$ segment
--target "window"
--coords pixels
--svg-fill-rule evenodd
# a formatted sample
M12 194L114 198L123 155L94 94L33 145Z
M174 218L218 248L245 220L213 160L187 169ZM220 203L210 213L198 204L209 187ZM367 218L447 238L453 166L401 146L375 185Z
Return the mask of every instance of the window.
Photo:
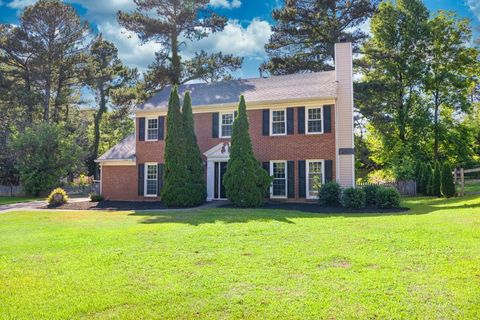
M158 118L149 118L151 119L147 119L147 123L146 130L147 130L146 135L147 139L145 140L149 141L158 140Z
M271 175L273 176L273 180L271 188L271 198L286 198L287 194L287 174L286 167L287 161L271 161Z
M230 113L222 113L221 116L220 135L221 138L230 138L232 134L232 131L234 119L234 113L232 112Z
M271 110L271 114L270 116L271 122L270 126L271 130L271 135L285 135L286 133L286 110L284 109L282 110Z
M323 164L323 160L307 160L306 164L307 166L306 171L307 169L307 182L306 180L307 186L306 185L307 193L307 198L316 198L318 193L318 189L324 182L324 174L323 170L324 166Z
M308 108L306 113L307 133L323 133L323 125L322 118L323 108L321 107L316 107L314 108Z
M145 164L145 196L157 196L158 180L158 166L155 162L154 164Z

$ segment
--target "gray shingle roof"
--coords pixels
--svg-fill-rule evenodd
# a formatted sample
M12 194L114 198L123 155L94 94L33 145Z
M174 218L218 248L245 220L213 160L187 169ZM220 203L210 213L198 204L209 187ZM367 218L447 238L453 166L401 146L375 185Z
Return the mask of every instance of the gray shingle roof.
M180 85L179 92L182 96L186 91L190 91L192 100L192 107L217 104L219 105L237 103L240 95L244 95L247 103L254 103L283 100L307 99L311 98L326 99L336 98L337 92L337 85L334 71L312 73L287 75L281 76L274 76L267 78L260 78L226 81L207 84L203 83ZM136 110L167 109L171 87L167 87L155 95L144 103L138 106Z
M132 134L126 137L126 138L110 149L97 159L98 161L113 160L135 160L135 136L136 135Z

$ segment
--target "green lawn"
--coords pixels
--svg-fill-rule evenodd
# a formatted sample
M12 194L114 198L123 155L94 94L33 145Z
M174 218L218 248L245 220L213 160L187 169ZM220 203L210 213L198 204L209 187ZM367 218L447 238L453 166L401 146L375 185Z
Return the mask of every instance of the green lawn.
M253 210L213 209L206 211L153 214L126 212L13 212L0 215L0 318L11 319L121 318L126 319L251 318L320 319L386 319L478 319L480 312L480 196L471 196L461 199L446 200L421 198L404 201L413 211L400 214L345 214L327 215L275 210Z
M0 205L11 204L15 203L26 202L36 200L38 200L38 198L24 197L8 197L0 196Z
M465 193L471 193L471 194L475 193L480 194L480 183L469 183L465 184Z

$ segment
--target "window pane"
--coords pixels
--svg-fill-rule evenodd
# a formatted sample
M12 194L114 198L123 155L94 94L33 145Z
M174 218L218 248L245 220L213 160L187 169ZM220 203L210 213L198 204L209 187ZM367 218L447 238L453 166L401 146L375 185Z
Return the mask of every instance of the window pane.
M287 131L285 131L286 126L285 121L285 110L278 110L276 111L272 111L272 134L283 134Z
M316 196L318 192L318 188L321 186L323 178L322 175L322 162L309 162L308 173L308 188L309 196Z
M149 195L157 195L157 184L158 186L157 179L157 165L147 165L146 168L147 169L146 176L146 194Z
M286 196L286 172L285 163L283 162L274 162L272 165L273 176L272 191L272 195L275 196Z
M156 195L157 193L157 181L155 180L147 180L147 195Z
M147 168L147 179L157 179L157 166L155 165L148 165Z
M147 124L147 139L150 140L157 140L158 138L158 119L148 119Z
M314 133L317 132L322 132L322 108L316 108L314 109L308 109L308 132Z
M230 114L222 114L221 131L221 136L224 137L230 137L232 133L233 124L234 118L234 114L232 113Z

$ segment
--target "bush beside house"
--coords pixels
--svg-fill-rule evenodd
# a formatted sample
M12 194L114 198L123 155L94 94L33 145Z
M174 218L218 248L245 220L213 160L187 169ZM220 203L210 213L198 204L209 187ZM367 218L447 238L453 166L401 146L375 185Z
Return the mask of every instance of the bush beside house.
M365 207L365 191L361 188L360 188L351 187L344 189L341 194L341 203L343 207L350 209L357 209Z
M251 139L249 133L249 126L245 101L241 95L238 110L238 115L233 124L233 130L231 138L230 154L230 158L227 165L227 169L223 179L227 197L235 207L258 207L263 205L271 180L268 174L262 167L260 162L254 157Z
M340 200L341 188L339 184L335 182L330 181L320 186L318 193L318 197L320 205L325 206L337 206L340 204Z

